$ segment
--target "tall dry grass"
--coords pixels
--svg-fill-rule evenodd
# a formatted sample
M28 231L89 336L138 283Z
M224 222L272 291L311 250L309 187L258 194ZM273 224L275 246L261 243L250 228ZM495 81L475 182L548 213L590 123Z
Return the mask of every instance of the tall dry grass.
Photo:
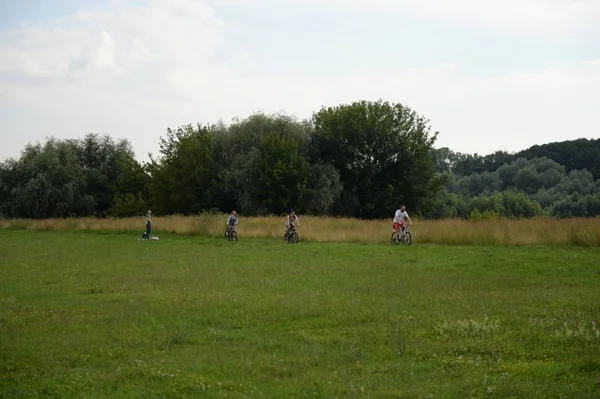
M447 220L414 220L414 224L411 228L414 243L423 243L461 245L555 245L600 246L600 217L594 218L576 218L563 220L546 218L515 220L494 220L470 221L457 219ZM364 220L344 218L306 217L301 216L298 231L301 241L328 242L382 243L389 242L392 229L392 220ZM141 236L144 230L145 218L105 219L83 218L34 220L18 219L8 219L0 220L0 229L42 230L53 231L94 231L130 233ZM200 215L196 216L169 216L153 218L153 236L168 233L212 237L222 237L225 227L226 215ZM282 239L285 228L283 217L241 217L237 229L240 239L251 238L265 238Z

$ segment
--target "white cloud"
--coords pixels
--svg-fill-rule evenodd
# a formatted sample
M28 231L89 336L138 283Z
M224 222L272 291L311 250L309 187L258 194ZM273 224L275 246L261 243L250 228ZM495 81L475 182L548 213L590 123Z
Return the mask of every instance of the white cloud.
M593 32L597 37L600 32L598 21L600 14L600 0L487 0L483 1L479 0L352 0L304 0L300 2L295 0L215 0L221 2L235 4L240 7L248 7L265 6L265 8L283 4L288 7L299 7L312 10L316 13L328 13L341 18L348 14L362 14L393 15L401 24L414 19L470 25L481 28L499 30L516 36L529 35L542 35L550 38L575 39Z
M407 104L431 119L433 129L440 131L439 143L464 152L490 152L498 149L518 149L539 143L594 135L591 129L599 124L600 67L597 60L571 62L525 73L472 76L465 75L463 61L455 60L419 67L388 65L377 70L357 69L351 63L339 66L336 75L302 73L302 65L292 71L284 69L268 77L263 71L275 63L274 59L256 57L255 52L261 45L232 52L227 34L233 29L226 15L217 14L209 0L137 1L111 1L108 6L80 12L57 19L22 25L15 29L0 33L0 105L7 104L0 157L15 156L28 140L41 140L50 133L62 137L80 136L91 131L129 138L141 159L149 151L156 152L159 137L167 128L186 123L226 121L235 116L246 116L255 111L275 112L282 110L300 117L308 117L322 105L330 106L362 99L382 99ZM321 7L326 11L348 9L372 13L407 13L424 18L479 24L490 24L524 34L548 25L545 35L577 37L596 28L590 22L598 22L598 2L532 1L525 6L515 0L486 2L487 10L478 2L462 0L450 3L441 0L409 1L375 0L367 9L366 2L354 0L319 2L307 0L296 7ZM247 1L246 7L259 6L268 7L273 0ZM381 43L393 52L394 42ZM334 58L307 62L335 62Z
M110 70L122 73L130 73L136 68L154 63L165 66L199 63L210 57L219 44L219 29L222 23L214 14L211 8L200 2L188 0L173 0L168 3L154 0L137 6L131 1L113 1L107 9L99 9L81 12L55 20L49 20L3 33L0 37L0 56L3 61L3 69L21 69L25 63L36 66L38 70L59 77L70 77L80 71L86 71L92 74L99 71ZM83 79L87 74L77 75Z

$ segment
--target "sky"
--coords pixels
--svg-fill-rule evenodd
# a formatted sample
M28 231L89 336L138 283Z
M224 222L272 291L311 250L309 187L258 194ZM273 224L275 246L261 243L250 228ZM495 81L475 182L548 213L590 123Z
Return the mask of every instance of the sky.
M465 153L487 154L498 150L517 151L537 144L581 138L600 138L600 0L296 0L0 0L0 160L19 156L26 143L44 142L47 137L78 138L92 132L130 140L139 161L147 161L149 152L157 157L159 138L166 136L166 130L190 123L208 124L248 117L254 112L283 113L305 119L321 108L364 100L402 103L428 119L432 130L439 132L435 146Z

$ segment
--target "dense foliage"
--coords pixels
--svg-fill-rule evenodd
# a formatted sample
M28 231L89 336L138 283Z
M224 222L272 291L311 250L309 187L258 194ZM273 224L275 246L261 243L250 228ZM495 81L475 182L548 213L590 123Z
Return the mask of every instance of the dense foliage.
M529 159L546 157L565 167L567 172L574 170L588 170L596 180L600 179L600 139L589 140L584 138L575 140L536 145L522 151L512 154L505 151L498 151L488 155L454 153L449 148L442 148L434 151L434 157L437 161L438 171L451 171L461 177L475 172L479 173L495 171L504 164L512 162L522 158Z
M228 211L235 209L246 215L281 214L292 208L303 214L374 218L389 218L401 203L406 204L410 212L430 218L462 217L468 218L556 216L563 217L600 215L600 140L579 140L536 146L515 154L499 151L486 156L456 153L447 148L434 148L437 132L432 133L427 120L408 107L400 104L362 101L319 110L309 120L299 121L289 116L255 114L227 125L185 125L168 130L160 142L160 155L143 164L136 160L129 142L89 133L82 140L49 140L43 144L27 144L19 158L0 163L0 217L41 218L83 216L129 216L142 214L149 206L157 214L195 214L206 211Z
M600 215L600 181L596 175L600 169L600 140L578 140L533 147L515 154L499 152L484 156L455 153L447 148L436 149L431 152L437 172L444 179L444 187L436 197L434 210L427 214L431 217L529 217L545 215L562 218L569 217L587 217ZM562 160L563 164L556 160Z
M314 116L314 133L312 137L311 160L333 166L340 174L341 182L344 188L343 194L333 206L336 214L366 218L386 217L393 213L401 203L413 204L413 209L426 210L426 200L435 194L437 187L434 177L434 167L430 153L438 133L432 135L425 119L409 108L398 104L360 102L335 108L323 109Z
M90 134L81 140L63 140L50 139L44 144L27 145L18 160L10 159L0 165L0 215L9 217L42 218L96 215L103 216L109 215L122 216L134 215L144 211L148 197L147 189L150 178L136 160L130 145L124 140L116 142L108 136Z

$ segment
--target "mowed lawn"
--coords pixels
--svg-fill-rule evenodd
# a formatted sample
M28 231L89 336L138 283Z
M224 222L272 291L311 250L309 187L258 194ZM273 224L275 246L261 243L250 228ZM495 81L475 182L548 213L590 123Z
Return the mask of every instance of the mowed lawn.
M233 243L215 239L167 236L157 241L138 241L136 236L120 234L12 231L0 230L0 397L106 398L261 397L277 398L308 397L435 397L600 398L600 249L569 247L473 247L418 245L406 246L311 243L285 244L278 240L243 240Z

